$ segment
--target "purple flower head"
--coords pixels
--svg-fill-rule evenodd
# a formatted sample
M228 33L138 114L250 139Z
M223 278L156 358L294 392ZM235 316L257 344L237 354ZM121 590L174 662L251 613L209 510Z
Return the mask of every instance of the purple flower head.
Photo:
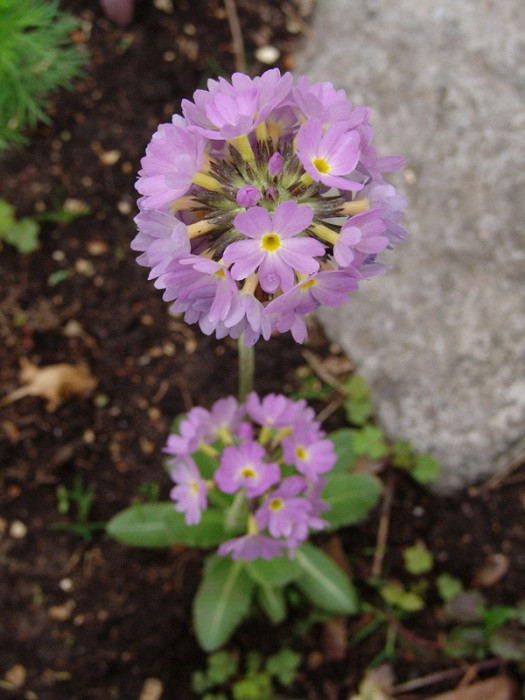
M215 480L220 489L226 493L234 493L244 487L249 498L259 496L280 479L280 469L277 463L269 463L264 461L265 451L257 442L249 441L237 446L226 447L223 453L219 467L215 474Z
M291 74L287 73L281 76L278 69L272 69L259 78L251 79L244 74L234 73L231 84L222 77L217 81L209 79L206 90L197 90L194 94L194 103L188 100L182 100L183 113L189 124L190 129L209 139L234 139L251 133L272 109L277 108L290 92L293 80Z
M140 231L131 243L132 250L144 252L137 258L137 262L142 265L151 268L149 279L159 278L156 284L160 289L164 287L164 275L170 262L179 256L190 252L190 243L185 225L173 216L160 211L143 210L134 219Z
M301 539L306 539L308 532L308 523L310 515L311 506L308 500L299 496L307 487L306 481L302 477L292 476L284 480L278 488L267 496L260 508L256 512L255 516L257 524L260 530L267 528L272 537L291 537L298 527L305 526L301 528L305 536Z
M213 441L218 437L227 437L239 431L244 413L243 407L240 407L235 397L230 396L215 402L210 412L209 426L212 434L211 441Z
M256 533L247 535L229 540L221 544L218 549L218 554L224 556L230 554L234 560L243 559L241 560L250 561L259 558L269 560L282 555L285 543L267 536Z
M162 209L178 198L183 196L189 191L194 175L204 166L204 143L201 137L190 132L181 118L177 116L173 123L161 124L146 149L146 154L141 162L141 168L136 186L139 193L143 195L142 206L148 209Z
M170 492L170 498L176 502L175 509L179 512L185 513L185 520L188 525L195 525L199 523L201 519L201 511L207 509L207 490L205 481L202 478L196 464L191 457L187 456L183 458L177 458L174 462L174 467L171 471L171 476L176 485Z
M237 191L236 200L239 206L246 209L255 205L261 198L261 194L258 188L251 185L246 185Z
M326 439L313 410L304 399L295 401L282 395L272 394L260 397L253 391L241 405L232 396L216 401L209 411L198 407L190 410L178 427L178 433L169 437L165 452L174 456L171 474L175 484L171 492L177 510L184 513L188 525L199 524L203 509L224 509L218 503L232 503L231 495L235 494L232 507L236 514L235 527L241 527L245 517L245 533L219 545L219 554L246 559L280 557L284 548L292 558L293 552L312 532L323 529L327 523L319 516L328 507L321 497L326 480L322 475L333 466L335 459L333 443ZM224 495L219 499L207 495L215 489ZM199 471L199 464L205 472L207 482Z
M358 273L354 277L345 270L325 270L311 276L295 285L292 289L271 301L265 309L265 313L269 315L291 312L302 315L308 313L321 306L339 306L347 301L349 293L358 290Z
M298 471L308 477L311 481L315 481L319 475L327 472L333 467L336 461L336 457L333 444L330 440L320 439L305 426L296 429L291 437L286 437L283 441L283 455L285 460L289 463L294 464Z
M381 216L386 226L384 235L388 237L391 245L395 245L405 239L408 235L406 229L398 223L403 217L403 212L407 205L407 201L405 197L397 192L393 186L388 184L381 184L372 182L363 188L357 199L364 198L370 203L371 208L381 210Z
M369 115L369 109L364 107L353 108L344 90L336 90L330 82L319 82L310 84L307 77L301 75L293 92L295 102L299 111L300 121L303 122L311 118L317 119L322 123L323 127L327 127L337 122L344 122L349 130L367 122Z
M173 433L169 435L167 444L164 450L167 454L178 456L188 455L198 450L201 442L205 437L209 420L209 412L201 407L195 407L188 412L185 419L182 420L179 426L179 434Z
M250 418L259 425L277 429L282 428L294 422L295 417L302 408L301 402L295 402L280 394L268 394L261 399L256 392L251 392L246 399L246 410Z
M234 279L243 280L257 271L262 289L270 293L275 292L279 287L285 291L294 285L295 271L310 274L319 268L319 263L314 256L325 254L324 246L318 241L308 236L296 236L310 226L314 214L308 205L298 206L296 202L288 201L278 205L272 217L265 208L255 207L237 215L233 225L248 238L230 244L225 250L223 258L225 264L232 264L231 272Z
M271 176L278 176L282 174L283 170L283 159L281 154L279 151L275 151L268 161L268 170Z
M382 217L380 209L373 209L356 215L347 221L342 227L338 240L334 246L334 257L338 264L343 268L353 264L356 252L367 254L377 254L386 248L390 242L385 233L387 226Z
M294 88L291 73L282 74L275 68L255 78L236 72L229 81L223 78L208 81L206 90L196 90L192 100L183 100L183 116L174 116L170 124L160 124L145 152L137 184L139 198L138 233L132 243L140 264L150 268L150 274L174 313L182 314L186 323L197 323L204 334L240 339L250 346L277 333L290 332L299 344L307 338L305 315L319 306L338 306L346 302L349 293L357 289L357 283L384 270L374 259L384 248L396 245L408 235L400 223L406 202L382 176L404 164L400 156L379 155L374 143L369 108L350 104L345 92L326 82L310 82L302 76Z
M321 182L329 187L334 187L344 190L356 191L362 189L363 184L348 179L344 176L349 175L355 168L358 162L360 153L360 134L355 130L348 131L345 122L337 122L323 132L321 121L311 118L306 124L300 127L297 139L297 155L309 176L316 182Z

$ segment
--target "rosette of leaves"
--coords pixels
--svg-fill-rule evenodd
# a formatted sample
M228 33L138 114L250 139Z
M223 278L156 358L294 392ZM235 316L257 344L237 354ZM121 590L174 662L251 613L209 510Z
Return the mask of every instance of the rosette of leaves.
M38 121L51 122L46 111L49 95L60 88L70 88L74 77L82 75L81 66L85 59L78 47L74 45L71 35L78 27L78 20L60 10L57 0L0 0L0 152L12 145L19 146L29 142L23 131L35 126Z

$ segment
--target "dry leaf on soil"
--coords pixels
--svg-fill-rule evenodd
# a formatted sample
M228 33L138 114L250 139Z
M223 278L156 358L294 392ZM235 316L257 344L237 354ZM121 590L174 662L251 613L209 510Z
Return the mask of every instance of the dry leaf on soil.
M73 365L62 363L50 365L41 368L22 357L20 377L23 386L7 394L0 402L0 406L4 406L27 396L37 396L47 399L46 409L51 412L55 410L63 402L72 396L88 394L96 388L97 382L86 367L79 365Z

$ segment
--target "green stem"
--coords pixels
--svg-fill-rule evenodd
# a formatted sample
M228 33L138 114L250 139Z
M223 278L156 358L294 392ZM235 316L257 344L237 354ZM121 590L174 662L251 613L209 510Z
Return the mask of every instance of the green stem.
M254 368L254 346L247 347L245 343L244 332L240 337L238 341L239 373L239 399L242 403L248 394L253 390Z

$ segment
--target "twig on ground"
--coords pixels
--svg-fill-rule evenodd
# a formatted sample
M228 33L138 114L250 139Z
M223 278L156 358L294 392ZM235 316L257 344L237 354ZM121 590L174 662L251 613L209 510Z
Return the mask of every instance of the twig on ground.
M232 37L232 46L234 57L235 67L238 72L246 72L245 51L244 42L240 23L235 2L235 0L224 0L224 5Z
M384 556L385 555L389 529L391 508L395 489L395 477L392 471L388 478L382 503L373 563L371 569L371 576L374 578L379 578L382 572Z
M344 402L345 401L345 397L341 395L337 395L337 397L333 400L323 409L317 414L316 419L321 424L330 416L337 411Z
M410 692L451 679L461 676L464 678L473 671L476 676L479 671L493 669L505 664L501 659L489 659L478 663L468 667L465 672L465 668L457 668L449 669L437 672L396 685L391 692L395 695Z
M328 385L332 387L343 395L345 394L344 386L338 379L323 366L323 364L316 355L308 350L303 350L301 353L310 367L317 376Z
M479 486L470 488L468 492L470 497L476 497L485 492L498 488L507 478L514 471L525 464L525 452L521 452L516 458L512 460L500 471L489 478L489 479Z

